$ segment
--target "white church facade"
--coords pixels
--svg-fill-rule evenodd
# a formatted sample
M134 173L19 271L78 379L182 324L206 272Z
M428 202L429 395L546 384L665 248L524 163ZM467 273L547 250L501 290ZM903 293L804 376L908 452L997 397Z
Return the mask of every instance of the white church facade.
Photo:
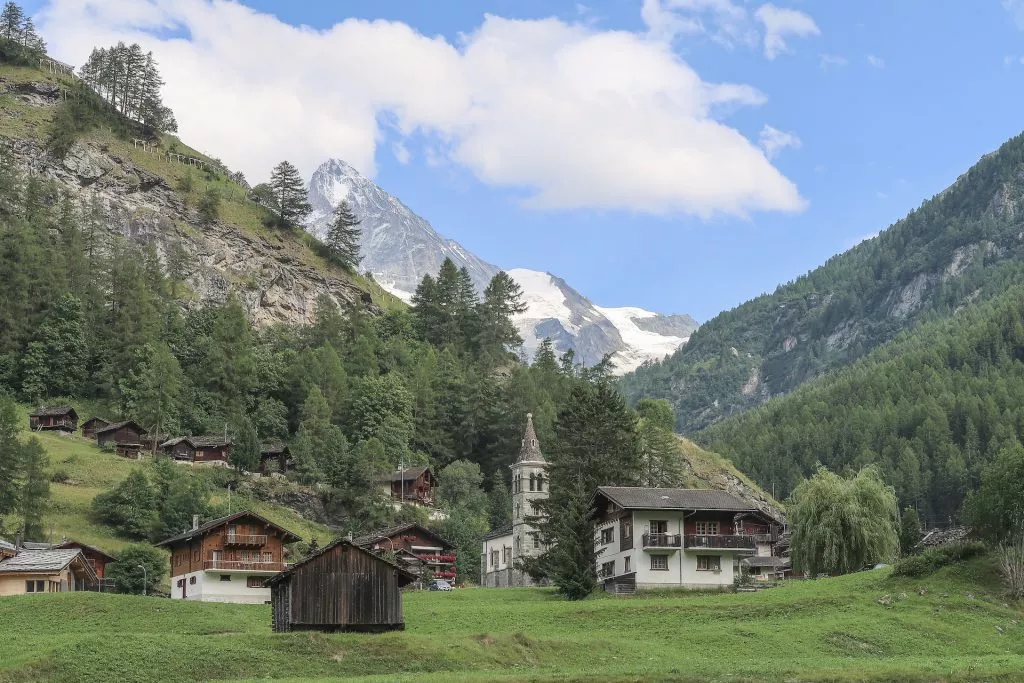
M512 485L512 523L485 535L482 544L481 573L481 585L485 587L522 587L534 585L533 580L517 566L517 559L539 556L544 551L536 527L528 522L540 513L534 503L549 496L548 464L541 451L533 423L532 414L528 414L519 456L511 467Z

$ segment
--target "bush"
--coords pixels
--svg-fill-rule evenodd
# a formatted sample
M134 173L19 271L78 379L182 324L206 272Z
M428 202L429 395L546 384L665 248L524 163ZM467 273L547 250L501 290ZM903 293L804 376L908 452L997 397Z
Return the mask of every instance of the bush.
M67 470L59 469L54 471L49 480L53 483L64 483L69 481L71 477Z
M905 558L896 563L892 575L914 578L919 578L933 573L944 566L985 554L986 548L984 544L976 541L967 542L929 548L918 555Z
M1024 598L1024 539L1018 539L1014 542L1001 544L997 551L1000 572L1002 576L1008 592L1015 599Z

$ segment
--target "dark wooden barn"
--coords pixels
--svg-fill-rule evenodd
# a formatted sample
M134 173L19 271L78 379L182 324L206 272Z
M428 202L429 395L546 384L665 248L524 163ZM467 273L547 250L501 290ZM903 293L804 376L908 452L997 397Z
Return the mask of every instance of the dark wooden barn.
M49 430L54 430L68 432L73 432L77 430L78 416L75 410L69 406L41 407L29 416L29 426L32 431Z
M84 437L89 438L94 438L97 431L111 424L110 421L100 417L92 417L81 424L81 430Z
M291 457L288 446L280 443L273 444L263 444L261 447L261 459L259 471L263 476L268 476L272 474L285 474L290 471L294 470L294 463Z
M141 447L141 440L147 431L132 420L122 422L111 424L95 430L95 434L98 444L102 446L106 445L121 444L133 445L137 447Z
M339 539L281 573L267 580L267 585L271 588L272 628L278 632L301 630L378 632L404 629L401 588L416 580L413 575L387 560L355 545L346 539Z

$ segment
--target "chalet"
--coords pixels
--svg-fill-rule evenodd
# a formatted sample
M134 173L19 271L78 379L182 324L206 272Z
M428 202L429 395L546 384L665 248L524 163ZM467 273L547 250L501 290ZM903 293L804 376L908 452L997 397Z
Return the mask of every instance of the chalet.
M408 552L420 559L425 565L423 572L437 578L444 578L452 581L456 581L456 554L453 544L441 536L417 523L408 523L379 530L352 540L354 544L364 549L374 552L382 552L389 551L396 554L403 550Z
M100 417L91 417L81 425L81 430L84 437L89 438L94 438L96 431L109 425L112 422Z
M382 489L395 502L433 505L436 485L436 479L432 469L428 466L401 467L392 473L378 479Z
M54 549L77 549L82 551L86 561L94 571L97 581L96 589L107 590L113 588L112 580L106 578L106 569L108 565L116 562L116 558L108 553L97 547L82 543L73 539L68 539L50 547Z
M41 407L29 416L29 426L32 431L44 431L53 430L71 433L77 431L78 416L75 410L69 406Z
M288 446L280 443L273 444L265 444L261 446L260 466L259 471L261 475L266 476L273 474L285 474L290 471L294 470L294 463L291 457Z
M345 539L339 539L266 581L270 589L272 609L272 627L275 632L302 630L375 632L404 629L401 588L416 580L413 575L382 557L360 547Z
M230 457L232 443L228 438L220 436L186 436L169 440L160 445L162 451L176 460L185 462L200 463L208 462L221 463L227 463Z
M145 430L132 420L108 425L95 431L97 442L102 447L113 446L118 455L132 459L137 459L142 449L142 437L146 434Z
M81 550L76 548L67 549L42 549L38 550L18 549L15 555L6 557L0 561L0 596L22 595L31 593L62 592L87 590L97 582L97 577Z
M726 492L714 490L625 487L599 487L591 505L597 520L598 572L609 592L630 592L636 588L677 587L700 589L725 588L732 585L742 559L759 555L770 556L780 528L776 521L750 504Z
M773 582L785 578L791 570L790 558L784 557L755 555L741 560L741 567L757 582Z
M270 591L264 584L267 578L285 569L284 557L286 545L302 539L296 535L253 512L243 511L199 525L197 516L193 521L194 528L156 544L171 551L171 598L215 602L250 603L267 603L270 599Z

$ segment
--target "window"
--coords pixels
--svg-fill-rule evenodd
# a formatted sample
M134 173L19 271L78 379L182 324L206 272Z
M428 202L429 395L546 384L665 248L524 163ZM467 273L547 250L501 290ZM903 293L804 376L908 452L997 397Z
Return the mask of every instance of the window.
M224 582L225 581L231 581L231 576L229 575L220 575L220 581Z
M511 554L511 547L503 547L502 552L502 561L507 564L510 560Z
M179 588L184 586L186 584L185 583L184 579L180 579L176 582L176 586L179 587Z
M515 517L517 520L520 516L520 505L517 503L515 506Z
M627 557L624 558L624 573L630 573L631 569L631 558L627 556Z
M607 562L601 564L600 577L609 577L613 576L614 572L614 561Z
M720 571L721 567L720 556L708 555L697 555L697 571Z
M42 580L27 580L26 583L26 593L39 593L46 592L46 581Z
M614 527L609 527L601 530L600 535L600 541L602 545L606 545L612 543L614 540Z
M491 564L493 567L497 567L499 563L499 554L497 550L491 550Z
M259 576L248 576L247 579L247 588L264 588L264 578Z
M543 474L539 474L537 478L537 491L544 491L544 481L545 479Z
M696 535L703 536L713 536L719 534L719 522L715 521L696 521Z
M196 578L197 577L194 576L190 577L189 582L190 585L195 585L196 583Z
M654 571L668 571L668 555L650 555L651 562L650 569Z
M631 521L624 520L621 522L622 536L624 538L631 538L632 534L632 525Z
M652 520L649 522L650 532L652 534L668 534L668 522L664 520Z
M540 548L540 544L539 535L536 533L532 533L531 535L533 539L533 545L534 549L538 549Z
M531 473L529 478L530 480L529 488L530 492L535 491L535 484L536 482L534 473Z

